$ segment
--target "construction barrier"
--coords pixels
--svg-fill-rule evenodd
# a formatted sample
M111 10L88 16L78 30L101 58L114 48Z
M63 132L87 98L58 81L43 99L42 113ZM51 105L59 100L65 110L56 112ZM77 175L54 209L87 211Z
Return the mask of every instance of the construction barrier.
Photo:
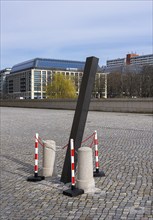
M92 148L94 144L95 150L95 154L94 152L95 158L95 167L96 169L93 173L94 177L101 177L105 176L105 173L104 172L99 170L99 162L98 153L99 155L98 150L98 142L97 131L95 130L93 134L92 134L86 138L81 142L81 145L86 142L90 139L92 138L92 142L90 143L89 147ZM69 144L65 145L64 147L61 148L63 149L69 146L67 145Z
M73 139L70 140L71 152L71 184L72 182L71 188L72 190L75 189L75 167L74 158L75 152L74 147L74 143Z
M74 146L74 140L72 139L70 139L70 148L71 164L71 189L70 189L63 191L63 194L71 197L75 197L84 193L84 190L76 188L75 183L75 168L74 157L75 153Z
M38 175L38 135L39 137L38 133L36 133L35 144L35 160L34 173L35 177L39 176Z
M74 140L72 139L70 139L70 146L71 154L70 152L71 158L71 189L69 190L64 191L63 194L66 195L73 197L83 193L82 189L77 189L75 185L75 172L74 157L75 153L74 144ZM93 172L93 176L96 177L101 177L105 176L105 174L104 172L99 170L98 146L98 142L97 131L95 131L95 132L82 141L81 144L85 143L86 142L92 138L92 141L89 146L91 148L94 144L95 150L95 166L96 170ZM39 176L38 173L38 144L42 145L44 148L44 143L42 139L40 138L38 133L36 133L35 138L35 157L34 166L34 176L31 176L27 178L27 181L32 181L34 182L43 180L46 178L43 176ZM68 144L61 148L63 149L67 147L68 145ZM49 168L48 166L47 168ZM48 177L48 174L47 175Z
M96 171L94 171L94 177L101 177L105 176L104 172L103 171L99 171L99 165L98 150L98 142L97 131L95 131L94 134L94 139L95 153L95 163Z
M35 155L34 159L35 157L34 166L34 176L31 176L27 178L27 181L31 181L34 182L43 180L46 178L43 176L39 176L38 173L38 149L39 135L40 134L36 133L35 138Z

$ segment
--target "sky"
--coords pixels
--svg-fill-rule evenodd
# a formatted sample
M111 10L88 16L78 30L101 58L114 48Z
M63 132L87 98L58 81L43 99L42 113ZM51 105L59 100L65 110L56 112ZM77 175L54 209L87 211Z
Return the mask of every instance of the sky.
M0 20L1 26L0 37L0 50L1 54L0 63L0 69L11 67L16 64L38 57L43 58L47 58L71 60L85 61L87 56L95 56L99 58L99 66L106 65L106 60L121 58L125 57L127 53L135 52L140 55L153 54L153 0L122 0L118 1L114 0L101 1L91 0L62 1L42 0L0 0L1 19Z

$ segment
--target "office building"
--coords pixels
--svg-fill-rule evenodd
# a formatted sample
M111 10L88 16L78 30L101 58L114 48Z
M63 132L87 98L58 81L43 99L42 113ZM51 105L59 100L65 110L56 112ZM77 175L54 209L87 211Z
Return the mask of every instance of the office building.
M47 84L51 82L52 80L53 74L58 73L62 73L67 76L71 75L78 76L76 75L81 76L82 72L84 68L85 62L76 61L62 60L50 59L34 58L36 59L29 60L18 64L13 66L11 71L7 79L8 90L7 91L10 98L23 98L21 97L28 99L41 99L46 97L46 92L45 92Z
M23 99L21 98L28 99L41 99L46 98L46 88L47 84L51 82L55 73L61 73L65 75L66 76L73 76L75 80L76 90L77 88L77 94L79 94L80 85L82 79L85 63L86 62L65 60L49 59L36 58L31 60L23 62L13 66L11 71L9 75L7 77L7 91L9 98L13 98L14 99L18 98ZM98 70L100 70L100 67L98 67ZM105 93L104 96L106 96ZM101 73L96 73L99 74Z

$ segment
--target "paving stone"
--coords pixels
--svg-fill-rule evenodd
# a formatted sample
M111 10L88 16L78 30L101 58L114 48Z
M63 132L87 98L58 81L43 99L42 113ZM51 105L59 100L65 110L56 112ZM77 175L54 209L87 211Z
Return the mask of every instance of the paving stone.
M95 131L96 129L98 133L99 149L99 156L100 170L105 171L105 177L99 178L95 178L95 184L98 189L97 193L86 194L73 198L68 197L63 195L63 191L67 186L60 182L60 177L44 179L44 181L33 183L26 180L29 176L33 175L34 165L34 138L36 131L45 140L55 140L57 147L57 173L61 175L66 149L61 148L67 143L69 136L73 119L74 111L61 110L28 109L16 108L1 108L1 162L1 193L0 197L1 205L1 219L13 220L35 220L40 219L55 220L74 219L91 220L95 219L118 220L122 219L133 220L153 220L152 203L152 198L153 194L152 189L152 173L153 167L152 158L153 138L152 134L153 122L153 115L120 113L89 112L84 135L84 139ZM39 173L41 173L42 165L42 148L40 145L39 150ZM83 146L89 146L92 140L83 144ZM93 161L95 165L94 146L93 148Z

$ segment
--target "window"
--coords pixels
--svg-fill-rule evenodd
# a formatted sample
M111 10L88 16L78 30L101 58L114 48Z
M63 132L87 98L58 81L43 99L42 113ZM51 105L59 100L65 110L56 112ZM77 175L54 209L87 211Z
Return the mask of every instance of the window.
M41 71L34 71L34 91L41 91Z
M34 95L34 99L41 99L41 93L37 92L35 92Z
M46 71L42 71L42 80L43 84L46 84Z
M34 78L37 77L41 77L41 71L34 71Z
M49 84L52 80L52 75L51 71L47 71L47 81Z
M29 80L29 91L31 91L31 73L29 73L28 82Z
M9 89L8 87L9 91L7 92L12 93L13 93L13 80L9 80Z
M21 92L25 92L26 90L26 78L20 78L20 90Z

